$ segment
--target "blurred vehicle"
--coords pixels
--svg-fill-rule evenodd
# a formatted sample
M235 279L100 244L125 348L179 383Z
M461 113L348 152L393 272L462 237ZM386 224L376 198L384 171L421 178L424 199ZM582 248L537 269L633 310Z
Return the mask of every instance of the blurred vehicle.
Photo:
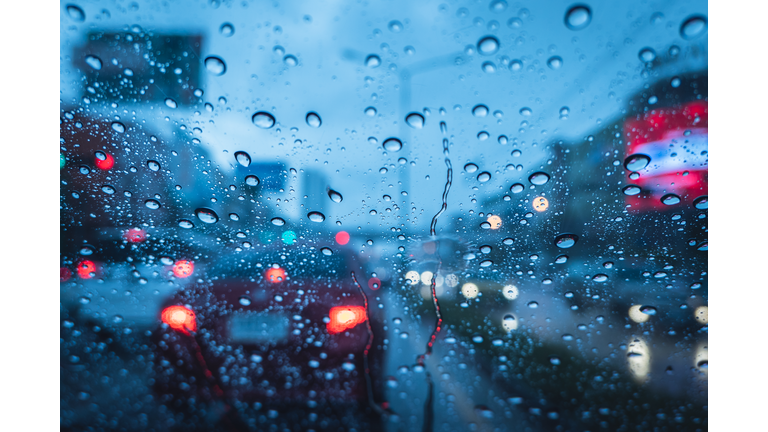
M369 299L378 287L368 287L354 255L345 247L315 243L311 246L305 243L297 246L267 245L247 259L223 256L216 267L208 271L210 281L180 291L165 303L158 319L159 326L153 333L157 370L154 387L162 402L200 423L202 428L231 425L266 428L268 423L290 419L308 429L330 422L364 430L374 430L381 425L380 415L387 409L379 379L384 357L383 305Z

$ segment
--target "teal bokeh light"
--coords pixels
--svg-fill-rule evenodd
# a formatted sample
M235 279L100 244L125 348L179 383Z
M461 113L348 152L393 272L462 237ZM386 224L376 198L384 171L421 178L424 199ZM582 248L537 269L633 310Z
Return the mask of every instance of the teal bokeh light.
M295 243L297 238L297 234L292 231L289 230L282 233L282 240L284 244L290 245Z

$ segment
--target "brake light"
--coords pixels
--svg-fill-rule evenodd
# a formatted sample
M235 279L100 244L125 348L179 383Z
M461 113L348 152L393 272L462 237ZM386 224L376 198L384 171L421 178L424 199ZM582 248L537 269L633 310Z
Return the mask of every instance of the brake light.
M336 234L335 239L337 243L341 245L345 245L349 242L350 238L350 236L347 232L343 231L341 231Z
M194 265L191 261L187 260L180 260L176 261L173 267L173 272L175 276L180 278L184 278L188 277L192 275L194 270Z
M366 321L366 312L364 307L360 306L342 306L330 308L329 316L330 320L327 324L327 328L330 334L336 334L355 327L355 326Z
M274 283L278 283L284 281L286 277L286 273L282 268L278 267L274 267L269 269L265 273L265 277L269 282Z
M123 234L123 238L128 241L132 243L138 243L143 242L146 238L146 231L142 229L132 228L133 229L126 230Z
M114 160L113 156L107 153L102 152L104 157L102 160L99 156L95 157L95 163L96 167L102 170L109 170L113 168L114 164Z
M176 305L178 306L171 306L164 309L161 314L161 321L177 331L179 331L187 335L197 330L195 313L187 307Z
M88 260L84 260L78 264L77 269L78 276L83 279L88 279L92 278L94 273L95 273L96 269L94 262Z

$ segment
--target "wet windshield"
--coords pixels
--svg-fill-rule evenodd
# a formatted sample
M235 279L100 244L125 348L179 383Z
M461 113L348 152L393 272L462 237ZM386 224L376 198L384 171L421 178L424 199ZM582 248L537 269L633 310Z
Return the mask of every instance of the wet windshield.
M125 4L92 2L60 3L60 301L61 428L69 430L389 430L393 431L592 430L706 430L708 426L708 3L455 1L449 2L159 2L142 0Z

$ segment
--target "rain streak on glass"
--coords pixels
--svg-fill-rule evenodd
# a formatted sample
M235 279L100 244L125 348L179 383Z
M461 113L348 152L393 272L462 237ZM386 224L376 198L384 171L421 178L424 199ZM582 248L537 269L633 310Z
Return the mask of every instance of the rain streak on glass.
M260 128L265 129L272 128L275 124L275 119L273 115L267 112L263 111L259 111L252 116L252 120L253 124Z
M209 208L199 208L195 210L196 217L201 221L207 224L213 224L218 222L219 218L216 212Z
M585 29L590 24L592 17L591 9L585 5L575 5L570 7L566 13L564 19L566 27L572 30L576 31Z
M236 160L240 165L244 167L248 167L251 163L251 158L249 154L243 151L237 151L234 155Z
M223 75L226 71L226 65L224 61L220 58L216 56L209 56L204 60L204 64L207 71L211 73L212 75L219 76Z

